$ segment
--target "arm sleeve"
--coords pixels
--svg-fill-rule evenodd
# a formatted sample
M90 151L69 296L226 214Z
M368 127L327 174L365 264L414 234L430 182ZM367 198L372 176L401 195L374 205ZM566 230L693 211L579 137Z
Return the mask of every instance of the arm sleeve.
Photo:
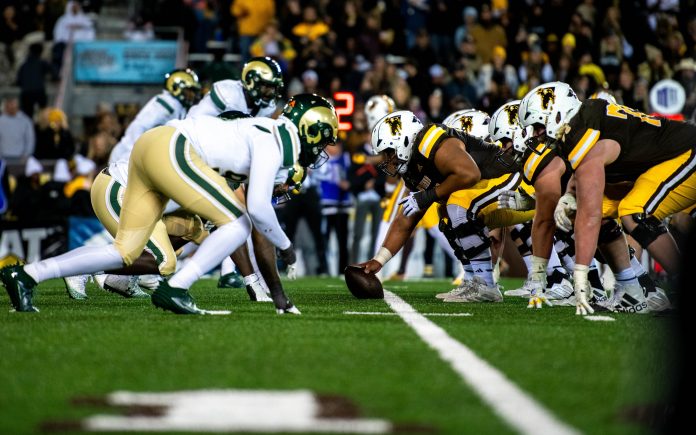
M271 135L269 135L267 141L258 141L252 145L250 173L246 200L248 211L254 227L274 245L280 249L287 249L291 244L290 240L281 228L271 202L276 174L281 165L281 159L280 152Z

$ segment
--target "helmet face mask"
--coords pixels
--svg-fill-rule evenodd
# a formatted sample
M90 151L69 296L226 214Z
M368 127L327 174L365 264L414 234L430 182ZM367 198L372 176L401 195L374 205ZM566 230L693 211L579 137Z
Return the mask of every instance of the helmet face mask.
M276 61L268 57L255 57L248 61L244 66L242 70L241 79L245 91L249 96L255 105L261 107L267 107L273 103L280 95L284 86L282 72Z
M422 130L423 125L413 112L402 110L390 114L379 120L373 128L371 138L371 143L375 154L382 154L388 158L379 166L387 175L394 176L405 173L407 165L412 155L416 135ZM393 169L389 169L390 165Z
M201 97L201 86L197 74L192 70L187 68L185 69L177 69L165 75L164 88L185 107L188 109L199 101Z
M298 129L300 141L300 149L299 162L302 167L317 168L329 158L325 151L325 147L336 143L338 132L338 120L334 107L325 99L315 94L299 94L292 97L284 107L282 115L292 121Z

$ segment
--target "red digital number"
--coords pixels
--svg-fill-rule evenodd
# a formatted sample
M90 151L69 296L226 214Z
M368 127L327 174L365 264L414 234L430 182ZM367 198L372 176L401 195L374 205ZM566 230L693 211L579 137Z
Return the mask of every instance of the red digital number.
M339 130L350 131L353 127L351 121L342 121L342 116L350 117L354 111L354 96L352 92L336 92L333 97L336 103L335 107L338 118L338 126ZM338 103L342 101L346 103L341 108Z

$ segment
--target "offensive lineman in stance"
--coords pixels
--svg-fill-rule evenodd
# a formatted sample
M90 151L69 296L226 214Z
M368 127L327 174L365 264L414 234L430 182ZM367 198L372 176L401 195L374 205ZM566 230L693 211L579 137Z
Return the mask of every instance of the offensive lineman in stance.
M167 201L171 199L189 211L213 223L218 229L205 239L189 262L153 292L152 301L155 306L180 314L207 314L196 306L188 290L193 283L245 241L251 231L251 222L279 250L282 259L290 264L295 262L294 248L277 221L271 203L274 185L287 179L289 170L298 161L313 164L327 145L336 142L337 117L332 105L323 98L313 94L299 94L290 100L277 120L266 118L251 118L229 121L206 116L192 118L148 131L136 142L130 162L128 180L115 243L106 247L81 247L60 256L23 266L10 266L0 270L0 277L16 311L37 312L32 303L33 291L38 283L48 279L107 270L129 265L140 255L155 225L159 221ZM278 313L300 313L282 291L271 287L272 296ZM242 203L228 185L229 180L248 184L246 204Z
M453 193L473 186L482 178L491 179L511 171L500 163L499 159L506 157L501 155L500 148L469 135L439 124L434 124L424 127L411 111L397 111L381 119L372 131L372 144L375 151L385 158L380 168L388 175L401 176L410 192L402 201L403 213L398 215L390 227L383 245L372 259L362 264L366 273L378 272L391 257L400 250L429 207L436 202L445 205ZM486 300L502 300L502 296L496 286L494 294L486 295ZM449 207L440 207L443 212L449 212ZM453 226L458 226L463 222L453 222Z

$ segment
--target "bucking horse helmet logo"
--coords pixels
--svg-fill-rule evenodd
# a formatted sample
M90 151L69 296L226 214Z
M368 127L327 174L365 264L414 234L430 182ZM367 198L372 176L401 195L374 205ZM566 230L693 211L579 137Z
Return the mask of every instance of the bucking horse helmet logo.
M395 136L399 134L400 134L402 127L401 118L400 116L396 116L394 117L388 118L383 122L385 122L390 126L391 134Z
M548 110L550 105L555 102L555 92L553 87L542 88L537 90L537 94L540 96L541 100L542 110Z

